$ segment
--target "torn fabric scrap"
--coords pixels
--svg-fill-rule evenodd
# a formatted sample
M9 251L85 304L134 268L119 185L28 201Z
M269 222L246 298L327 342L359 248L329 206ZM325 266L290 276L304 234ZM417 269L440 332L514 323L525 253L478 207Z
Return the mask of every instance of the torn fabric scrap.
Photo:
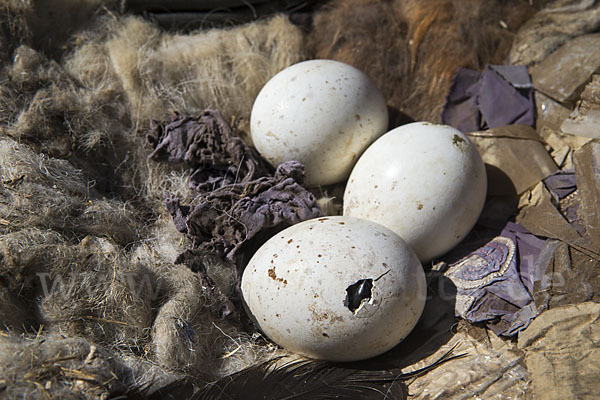
M322 212L317 205L315 196L300 185L303 174L303 165L294 161L289 161L279 165L274 177L264 177L245 183L241 182L222 187L198 197L194 206L181 205L179 200L175 198L167 199L166 204L178 230L186 234L194 240L196 249L219 254L228 260L234 262L236 254L244 243L252 239L262 230L274 227L284 228L305 220L322 216Z
M574 169L569 169L565 170L559 171L548 177L543 180L544 183L550 192L557 201L559 201L563 199L572 193L577 190L577 184L576 177Z
M460 68L455 75L441 115L441 119L443 123L454 127L463 132L469 132L515 124L535 125L535 112L533 88L526 66L513 66L489 65L481 72L475 71L465 68Z
M186 163L191 168L190 186L197 191L204 192L235 183L246 182L263 176L272 174L272 168L257 152L243 141L224 120L220 113L214 110L204 110L196 117L182 117L176 114L169 121L151 121L151 133L147 135L147 141L154 149L148 157L155 160L166 160L173 163Z
M322 212L318 206L315 196L302 186L304 179L304 166L295 160L280 164L273 174L270 166L254 149L243 142L223 119L218 111L205 110L197 117L181 117L176 115L169 121L161 122L153 121L151 134L147 138L154 149L148 158L159 160L163 159L175 163L184 163L190 167L190 187L199 193L191 204L182 204L178 198L166 198L166 206L177 229L192 238L195 250L216 255L235 264L238 251L245 245L251 248L254 240L262 240L260 233L271 228L281 229L305 220L322 216Z
M575 169L566 169L558 172L544 179L543 182L552 197L554 203L562 215L581 236L586 236L586 228L580 216L580 207L579 194L577 191L577 183Z
M490 329L500 336L512 336L528 326L531 321L542 311L537 308L533 300L534 283L542 279L548 262L547 257L543 256L549 243L537 237L518 224L509 222L500 235L456 263L451 265L445 275L455 284L457 291L455 309L457 315L471 322L485 322Z

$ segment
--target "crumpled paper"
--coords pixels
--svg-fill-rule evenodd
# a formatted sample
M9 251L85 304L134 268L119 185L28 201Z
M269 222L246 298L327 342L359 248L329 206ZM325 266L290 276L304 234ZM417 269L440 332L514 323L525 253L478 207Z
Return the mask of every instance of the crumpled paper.
M574 169L564 169L544 179L543 182L546 188L550 192L554 204L563 216L580 235L585 235L586 229L579 214L580 200L577 192L577 181Z
M430 363L454 345L459 345L455 350L456 354L467 353L466 357L459 359L453 360L414 380L409 386L410 398L415 400L482 399L496 400L513 399L525 399L524 394L531 383L529 374L523 363L524 354L509 342L501 339L492 334L488 335L485 330L467 326L459 323L456 334L433 355L422 359L418 363L411 365L410 370L414 370ZM408 372L409 368L402 371Z
M555 400L572 399L597 399L600 392L600 304L593 302L586 302L548 310L540 315L527 329L520 334L517 346L525 352L525 363L532 380L532 391L535 399Z
M543 2L544 8L522 25L514 39L508 59L510 64L531 65L541 61L558 48L573 38L588 33L597 31L600 21L600 3L595 0L551 0Z
M551 128L548 126L542 126L538 131L546 144L549 152L556 164L558 166L562 169L570 169L574 168L573 159L574 152L581 148L581 147L593 139L589 138L562 133L559 128Z
M561 305L600 299L600 246L598 232L600 228L600 143L590 142L575 153L575 170L559 171L545 178L521 197L520 211L516 219L522 225L508 223L500 235L459 261L451 265L445 274L456 286L456 315L474 323L483 322L498 335L512 336L523 330L541 311Z
M536 128L541 135L544 128L548 128L555 131L560 131L560 128L563 122L571 113L571 108L547 96L539 91L535 90L534 95L536 107Z
M592 76L592 81L585 87L575 108L571 114L562 122L561 127L562 131L569 134L592 138L600 138L600 75L596 74Z
M589 79L592 74L600 68L600 34L591 34L578 37L566 43L538 64L530 68L531 77L535 88L551 98L563 103L573 101L581 88Z
M587 249L593 253L589 240L581 235L577 230L561 212L560 207L556 207L551 193L542 181L532 189L521 196L519 207L520 211L516 218L517 222L524 226L529 230L537 235L562 241L573 247L581 249Z
M596 142L590 142L577 151L574 156L574 163L577 180L580 203L579 215L582 220L588 239L596 250L600 249L600 143Z
M465 133L512 124L523 124L534 126L535 120L535 107L533 101L533 88L526 66L517 66L489 65L481 72L463 68L458 70L454 78L442 112L441 119L443 123L454 127Z
M477 147L484 161L487 165L488 179L488 195L498 195L519 194L538 183L542 179L554 173L558 169L554 161L547 151L542 140L533 128L528 125L509 125L478 132L473 132L467 135Z
M598 234L600 225L599 217L600 211L600 143L590 142L577 151L574 156L575 172L565 171L541 182L532 189L521 196L517 221L535 234L552 239L556 242L556 248L544 274L544 279L538 283L534 289L535 302L541 307L548 308L600 299L600 239ZM572 190L573 181L577 184L576 190Z

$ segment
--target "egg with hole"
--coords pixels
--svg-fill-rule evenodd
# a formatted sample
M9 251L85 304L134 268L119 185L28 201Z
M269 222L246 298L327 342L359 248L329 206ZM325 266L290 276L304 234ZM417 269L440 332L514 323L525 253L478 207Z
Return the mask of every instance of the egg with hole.
M421 316L426 298L426 283L423 269L416 255L405 242L387 228L373 222L345 216L337 216L313 219L291 226L270 239L255 253L243 273L241 287L245 305L252 319L266 335L276 343L290 351L307 357L332 361L350 361L370 358L391 349L409 334Z
M304 164L306 169L306 183L310 185L324 185L339 182L347 178L354 164L364 149L388 129L388 112L384 97L369 77L359 70L349 65L331 60L310 60L293 65L281 71L267 82L256 98L251 113L250 129L252 141L258 152L274 166L286 161L295 160Z
M462 241L475 224L482 210L486 198L487 182L484 164L476 147L465 134L451 127L423 122L418 122L405 125L392 130L381 137L366 150L354 167L345 190L343 202L344 215L363 218L382 224L403 238L415 251L423 263L442 255Z

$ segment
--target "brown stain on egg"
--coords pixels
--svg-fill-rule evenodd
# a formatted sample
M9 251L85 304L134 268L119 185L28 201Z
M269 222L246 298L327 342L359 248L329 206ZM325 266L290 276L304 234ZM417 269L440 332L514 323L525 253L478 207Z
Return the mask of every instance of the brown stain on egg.
M267 137L271 137L278 141L280 140L277 135L276 135L271 131L269 131L265 134Z
M287 285L287 280L284 279L276 276L275 267L272 268L268 269L268 276L272 279L279 282L283 283L284 286Z
M466 149L467 143L465 139L456 134L454 134L452 140L452 144L456 146L462 152L464 152Z

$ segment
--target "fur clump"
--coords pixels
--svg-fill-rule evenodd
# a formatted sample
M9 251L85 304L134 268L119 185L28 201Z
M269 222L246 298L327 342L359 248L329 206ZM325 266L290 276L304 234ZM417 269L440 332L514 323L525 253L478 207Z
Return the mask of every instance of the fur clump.
M105 347L115 359L132 369L135 365L152 363L159 366L159 375L147 375L142 369L134 376L138 384L166 381L183 373L189 374L200 382L210 381L259 361L275 352L275 348L259 346L262 338L248 336L236 319L222 319L212 310L219 306L203 284L204 280L185 266L172 264L169 259L186 247L178 245L181 239L169 220L161 220L145 238L130 248L120 246L109 238L89 235L80 240L69 238L53 230L37 228L26 228L0 236L0 274L3 278L0 284L0 294L5 301L0 308L0 319L9 337L28 336L38 332L41 339L54 334L69 338L84 338L92 344ZM232 277L223 276L224 267L214 262L208 270L225 290L232 290L228 285ZM19 365L15 361L14 368L19 373L29 368L28 364ZM119 375L124 380L128 375Z
M77 73L84 81L103 81L107 69L111 70L113 79L121 84L135 124L146 127L150 119L165 119L172 110L185 114L192 114L207 108L220 110L227 120L235 117L248 119L254 99L267 80L282 69L301 60L303 56L302 48L303 34L283 16L277 16L271 19L240 27L222 30L214 30L186 35L166 33L142 18L130 17L110 22L107 27L110 34L100 42L88 40L68 63L78 69ZM102 68L91 71L85 66L91 63L95 66L102 64Z
M50 1L22 0L3 0L0 4L0 60L10 59L14 50L20 45L25 44L43 52L47 55L54 58L60 58L61 54L73 46L71 34L86 25L102 10L115 10L119 8L120 0L54 0Z
M41 34L31 23L43 11L31 2L13 1L0 11L0 75L0 359L0 385L5 383L12 396L76 398L100 398L123 393L124 389L168 382L188 375L201 385L283 353L259 335L248 333L238 316L223 317L218 312L223 297L233 293L234 276L217 259L205 258L201 274L173 261L192 244L176 230L164 204L165 193L190 203L196 195L188 189L189 173L182 167L148 161L142 133L152 119L162 118L173 110L192 114L208 106L220 108L227 117L248 118L254 96L272 75L302 57L302 33L283 17L231 29L182 35L165 33L144 19L107 14L94 16L86 12L85 31L74 25L63 32L76 32L51 48L33 38Z
M62 65L30 47L21 44L15 51L14 62L5 68L7 78L0 93L0 102L9 105L1 116L6 125L0 128L9 137L20 143L25 144L33 151L67 161L76 169L81 170L81 179L89 190L91 197L102 195L108 197L134 198L143 188L142 174L145 169L141 162L144 158L143 149L136 145L136 138L132 135L127 112L115 91L108 87L101 90L84 87L67 72Z
M0 60L3 62L9 60L16 46L21 43L27 42L31 40L32 33L27 21L33 13L30 1L22 0L4 0L0 6Z
M56 398L71 399L92 398L105 399L116 393L125 393L131 382L125 378L131 370L111 356L110 352L82 338L66 338L61 335L46 335L35 338L23 338L0 336L0 374L3 378L2 385L3 394L9 398ZM26 364L28 368L22 368Z
M82 238L86 235L96 235L109 237L117 243L123 245L139 239L139 235L143 233L143 224L138 221L139 215L132 207L117 200L102 198L83 177L82 171L75 168L68 161L51 158L44 154L35 154L26 146L5 137L0 137L0 177L2 184L0 188L0 211L3 221L0 227L0 232L8 233L30 228L51 229L69 236Z
M309 38L312 51L317 58L331 58L351 64L362 70L373 79L388 101L388 105L415 120L439 121L441 109L453 75L460 66L480 70L487 64L502 63L509 51L514 33L534 11L528 1L472 0L413 0L403 1L351 0L347 1L334 1L316 14L313 29ZM405 116L392 121L393 126L397 125Z

